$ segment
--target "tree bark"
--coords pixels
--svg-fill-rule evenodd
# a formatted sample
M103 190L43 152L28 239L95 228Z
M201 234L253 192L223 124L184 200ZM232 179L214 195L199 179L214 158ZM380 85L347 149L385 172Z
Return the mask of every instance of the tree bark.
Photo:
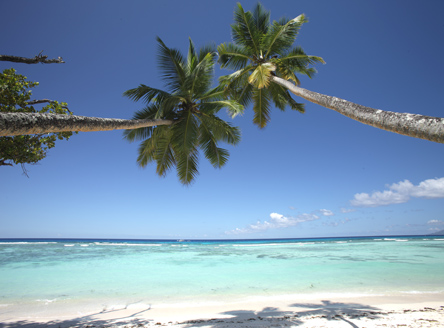
M161 125L170 125L174 122L170 120L148 120L131 120L107 118L88 117L82 116L54 114L26 113L16 113L0 112L0 136L10 136L36 134L70 131L79 131L84 132L126 129L133 129Z
M294 94L307 100L322 106L336 111L343 115L365 124L389 131L404 135L436 142L440 143L444 143L444 118L433 117L415 114L385 111L364 106L342 99L318 93L301 88L286 80L272 75L272 81L286 88Z
M33 58L28 58L16 56L2 55L0 55L0 61L7 61L19 63L33 64L40 63L50 64L51 63L65 63L62 58L63 57L59 57L55 59L48 59L47 60L48 56L42 56L41 53Z

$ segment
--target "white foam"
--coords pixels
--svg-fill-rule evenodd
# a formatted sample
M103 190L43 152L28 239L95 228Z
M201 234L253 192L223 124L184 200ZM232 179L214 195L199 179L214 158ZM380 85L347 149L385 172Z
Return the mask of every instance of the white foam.
M20 245L37 244L55 244L58 242L0 242L0 244L11 245L9 244L14 245Z
M103 246L132 246L149 247L158 247L163 245L161 244L147 244L139 243L141 244L129 243L109 243L99 242L95 242L96 245Z

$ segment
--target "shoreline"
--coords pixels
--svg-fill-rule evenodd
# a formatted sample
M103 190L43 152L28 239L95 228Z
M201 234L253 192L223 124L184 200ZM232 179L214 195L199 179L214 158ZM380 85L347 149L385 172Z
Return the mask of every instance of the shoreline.
M74 313L72 308L60 309L58 313L49 315L48 311L41 311L39 317L33 317L23 308L21 314L12 315L7 306L0 307L0 328L37 327L57 328L78 327L136 327L169 326L180 328L195 327L235 328L246 327L349 327L444 327L444 292L436 294L427 294L376 296L333 297L323 298L315 297L309 298L296 295L262 297L248 300L215 303L171 304L135 304L106 307L99 311ZM50 308L52 304L46 304L43 308Z

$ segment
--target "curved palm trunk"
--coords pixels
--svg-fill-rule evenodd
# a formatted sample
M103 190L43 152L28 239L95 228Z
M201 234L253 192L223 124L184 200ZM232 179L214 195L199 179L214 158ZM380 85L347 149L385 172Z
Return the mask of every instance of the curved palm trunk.
M433 117L414 114L385 111L364 106L350 102L346 100L313 92L299 87L284 79L272 75L272 81L286 88L294 94L307 100L338 112L343 115L365 124L370 125L385 130L412 137L420 138L440 143L444 143L444 118Z
M79 131L83 132L116 130L123 129L131 129L161 125L171 125L173 122L169 120L131 120L107 118L88 117L82 116L54 114L26 113L14 113L2 112L0 115L0 136L10 136L49 133L69 131Z

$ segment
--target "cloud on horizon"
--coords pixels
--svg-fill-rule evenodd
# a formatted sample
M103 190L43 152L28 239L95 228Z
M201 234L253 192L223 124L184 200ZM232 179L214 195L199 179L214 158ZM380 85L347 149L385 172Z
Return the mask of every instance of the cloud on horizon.
M427 224L432 225L444 225L444 221L438 220L429 220L427 223Z
M318 220L320 217L314 214L308 214L304 213L294 217L293 216L287 217L281 214L275 213L270 213L270 220L261 222L260 220L255 224L251 224L244 228L238 228L225 232L225 233L229 235L238 234L243 234L259 232L271 229L287 228L288 227L295 226L300 223L310 221Z
M408 202L412 198L425 198L429 199L438 198L444 198L444 177L442 178L429 179L421 182L417 185L413 185L408 179L388 186L388 190L380 191L376 191L371 194L365 193L359 193L354 195L354 199L350 201L352 206L361 207L375 207Z

